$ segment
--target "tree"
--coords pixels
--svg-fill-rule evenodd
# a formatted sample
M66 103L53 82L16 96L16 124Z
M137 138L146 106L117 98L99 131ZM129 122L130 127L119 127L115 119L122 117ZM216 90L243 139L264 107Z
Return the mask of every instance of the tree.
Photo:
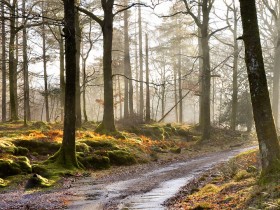
M129 35L128 12L128 10L125 10L124 13L124 70L125 76L128 78L125 78L125 85L124 104L124 117L132 116L134 114L133 105L133 90L132 77L131 64L130 57L130 53L129 42L130 44ZM126 7L127 5L127 0L125 3Z
M114 16L118 13L117 11L114 15L113 10L114 4L114 0L101 0L102 8L104 12L104 16L103 20L98 17L94 14L85 9L78 7L79 11L87 15L95 21L100 25L102 29L103 39L103 71L104 93L104 108L103 121L98 127L96 131L107 131L112 132L116 131L114 120L114 103L113 92L112 69L112 51L113 29L113 24Z
M24 88L24 123L25 127L27 125L27 121L29 121L31 120L31 116L29 100L29 77L28 66L27 47L27 30L25 26L27 20L26 19L26 18L23 18L23 27L24 25L23 32L23 38L22 36L23 42L22 46L23 54L23 70ZM25 0L24 0L22 4L23 16L24 17L26 16L26 4Z
M2 58L1 56L2 62L2 66L1 64L2 70L2 122L5 122L6 120L6 37L5 30L6 32L5 23L4 9L4 5L2 2L1 6L1 10L2 14L1 18L2 22L1 26L2 30L1 41L2 39Z
M233 61L233 69L232 88L232 103L231 101L232 106L231 115L231 119L230 128L233 130L237 129L236 128L237 108L238 100L237 95L238 97L238 86L237 82L238 68L238 63L239 49L237 39L237 32L238 16L238 12L235 4L235 0L231 5L228 5L225 0L225 3L227 7L227 15L226 20L230 30L233 35ZM233 25L229 22L230 18L229 19L229 14L230 10L233 14Z
M264 66L258 25L256 9L255 0L240 0L241 18L242 19L243 31L242 39L244 40L245 48L245 59L250 88L251 98L254 118L259 144L263 174L266 175L274 171L278 166L280 159L280 149L279 145L271 108L267 83Z
M44 78L44 97L45 107L46 121L49 122L50 122L49 105L49 99L48 82L47 67L47 63L46 46L46 33L45 22L42 26L42 36L43 44L42 48L43 52L43 60ZM43 12L45 7L44 3L43 2L42 4ZM44 12L43 13L43 22L44 22Z
M149 80L149 72L150 74L149 67L149 57L148 40L148 35L146 32L145 36L146 46L145 51L146 49L146 115L145 120L148 124L151 120L150 107L150 97Z
M203 63L201 79L202 86L201 99L201 111L200 116L202 116L201 121L201 127L203 132L202 137L203 140L210 138L210 88L211 84L210 59L210 55L209 40L213 32L210 34L208 29L209 25L209 15L213 5L214 0L202 0L201 4L202 18L201 22L198 17L191 11L191 8L187 0L183 0L188 14L193 18L196 24L199 28L201 33L201 42Z
M76 58L76 72L77 70L76 77L76 127L79 128L80 128L82 123L81 110L81 100L80 81L80 65L81 47L81 37L82 31L80 25L80 19L79 14L77 9L75 17L76 40L76 51L77 49ZM79 3L79 0L75 0L75 4Z
M139 80L142 81L143 81L143 49L142 32L142 22L141 7L139 7L138 10L138 16L139 34L139 66L140 64L139 72L140 70L139 76ZM144 104L144 97L143 82L140 82L139 101L140 99L139 106L139 113L141 120L143 119L144 115L143 116ZM140 4L140 0L138 1Z
M64 23L65 23L63 32L65 37L65 54L66 72L65 107L64 124L64 128L62 144L59 150L50 160L60 165L65 168L77 168L79 167L76 155L75 136L75 124L76 120L75 107L76 99L75 101L76 77L76 51L75 28L75 0L64 0Z

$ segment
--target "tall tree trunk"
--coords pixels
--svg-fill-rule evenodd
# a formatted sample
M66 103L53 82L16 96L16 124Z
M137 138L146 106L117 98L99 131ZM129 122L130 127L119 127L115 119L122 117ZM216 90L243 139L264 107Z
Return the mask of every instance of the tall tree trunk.
M64 73L65 69L64 62L64 49L63 38L61 35L61 38L59 42L59 47L60 65L60 97L60 101L61 117L61 121L63 121L64 113L64 109L65 91L65 82ZM62 34L61 28L59 28L61 32Z
M178 67L178 86L179 102L180 100L179 105L179 123L183 123L183 101L182 96L183 98L182 91L182 77L181 60L181 56L182 58L181 54L182 54L181 50L180 46L181 48L181 43L180 41L179 46L180 50L179 48Z
M112 50L113 28L113 11L112 13L113 8L114 0L109 0L107 1L102 1L102 7L104 11L104 18L102 26L103 38L103 71L104 77L103 75L104 81L104 110L103 121L101 125L97 128L97 131L100 131L105 130L111 132L117 131L116 130L114 120L114 103L113 92L112 69Z
M149 80L149 57L148 40L148 36L147 33L145 37L146 39L146 118L145 120L147 123L151 121L150 106L150 97Z
M201 33L201 29L202 28L198 27L198 45L199 67L199 125L202 129L203 117L202 112L202 87L203 63L203 57L202 46ZM198 0L198 20L201 21L201 0Z
M233 90L232 97L232 106L231 121L230 128L233 130L237 129L236 128L237 109L238 103L238 86L237 82L238 68L238 61L239 49L237 39L237 24L238 22L237 11L234 3L234 11L233 9L234 15L234 24L232 32L233 33L234 45L234 51L233 70L233 77L232 81L233 87L232 85Z
M210 137L210 88L211 84L210 69L210 59L209 38L209 34L208 30L209 22L209 14L210 10L208 7L208 2L207 0L203 0L202 5L202 9L203 19L201 29L201 40L202 48L203 62L202 83L202 102L201 106L202 106L201 110L202 118L202 138L203 140L211 138Z
M45 109L46 121L49 122L50 122L49 107L49 99L48 86L48 82L47 67L46 48L46 39L45 28L45 24L43 24L42 29L43 48L43 61L44 79L44 91ZM43 7L44 9L44 6Z
M141 81L140 84L140 94L139 92L140 97L139 108L140 110L139 114L141 118L142 119L143 119L144 101L143 81L143 56L142 39L142 20L141 11L141 7L138 7L138 15L139 33L139 51L140 69L140 75L139 80Z
M82 93L83 101L83 109L84 121L87 122L88 122L88 120L86 108L86 59L83 59L83 66L82 64L83 68L83 95Z
M23 68L24 87L24 125L27 125L27 121L30 121L31 117L30 114L29 95L29 84L28 67L27 48L27 31L25 26L23 29ZM23 15L24 17L26 8L25 7L25 0L24 0L22 5ZM25 19L23 19L23 24L25 24Z
M275 123L277 128L278 124L279 106L279 87L280 69L280 30L280 26L278 26L278 30L277 41L275 48L274 61L274 66L273 70L274 74L273 79L273 94L272 107ZM280 20L279 21L280 23Z
M124 116L125 118L127 114L128 115L132 116L133 114L133 92L132 75L130 57L129 40L128 27L129 29L128 20L128 12L126 9L124 12L124 62L125 74L129 79L130 80L126 79L125 82L125 99ZM126 3L127 6L127 0L125 3Z
M64 0L65 26L65 39L66 71L65 110L63 139L62 144L60 149L52 158L58 163L65 168L75 168L79 167L76 156L75 133L75 124L76 120L75 109L75 90L76 86L75 82L76 74L76 54L75 31L75 7L74 0Z
M81 100L80 81L80 64L81 46L81 34L82 34L80 26L80 20L78 11L76 11L75 21L76 39L76 51L77 49L76 58L76 72L77 70L76 77L76 127L79 128L80 128L82 123L81 114ZM79 0L76 0L76 3L79 3Z
M4 8L4 4L1 4L1 10L2 14L1 18L2 24L1 23L2 33L1 37L2 43L2 66L1 64L2 70L2 122L4 122L7 120L6 111L7 111L6 104L6 97L7 99L6 92L6 85L7 87L6 80L6 73L7 75L6 68L6 32L5 23Z
M18 115L16 101L17 101L16 98L17 94L15 92L16 81L15 80L16 75L16 71L17 65L16 67L15 52L16 45L15 47L16 27L15 20L16 14L15 9L17 0L13 0L12 4L10 8L10 32L9 51L9 83L10 103L10 110L11 120L13 121L18 120Z
M264 66L261 46L257 18L255 0L240 0L241 15L243 28L243 38L245 46L245 58L250 88L253 111L257 134L258 138L262 164L263 174L267 175L279 168L280 154L280 149L275 126L272 114L266 77Z
M176 67L177 68L175 64L174 67L174 97L175 103L173 104L177 104L178 100L177 91L177 71ZM175 117L177 124L179 120L178 110L178 107L177 105L174 109L175 113Z
M139 80L139 76L138 59L138 55L137 38L137 27L135 27L135 69L136 79L137 81ZM140 112L140 108L139 101L140 103L139 94L139 82L137 82L136 83L136 110L137 114L141 113ZM136 26L136 21L135 24Z

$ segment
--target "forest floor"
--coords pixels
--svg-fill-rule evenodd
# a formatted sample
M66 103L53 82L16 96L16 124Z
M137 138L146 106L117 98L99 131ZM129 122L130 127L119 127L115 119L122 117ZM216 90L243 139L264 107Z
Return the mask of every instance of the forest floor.
M77 145L78 157L87 169L86 171L66 172L54 176L42 163L59 149L62 137L61 124L47 124L40 122L34 122L28 127L23 127L21 122L18 123L9 123L0 125L0 209L62 209L66 207L73 198L76 183L81 183L89 177L91 181L101 181L112 182L120 180L126 180L138 173L145 173L152 170L163 168L171 164L181 162L213 153L221 151L228 151L238 148L256 144L254 135L243 132L234 132L224 129L213 128L212 133L212 138L206 142L200 142L200 132L195 126L170 124L152 124L126 128L120 127L121 133L102 135L92 132L96 124L90 123L84 124L82 129L77 132ZM32 178L33 174L39 174L44 177L42 182L37 186L29 186ZM180 206L181 200L176 198L178 202L168 203L169 206L175 205L176 207ZM147 192L149 187L141 190Z

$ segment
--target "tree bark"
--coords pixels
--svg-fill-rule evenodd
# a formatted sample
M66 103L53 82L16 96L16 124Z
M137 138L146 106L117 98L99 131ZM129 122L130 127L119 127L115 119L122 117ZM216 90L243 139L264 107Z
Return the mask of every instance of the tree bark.
M16 14L15 10L16 4L16 0L13 0L12 4L10 8L10 32L9 51L9 83L10 103L10 109L11 121L19 120L18 119L18 114L16 102L17 101L16 99L17 93L16 95L15 90L16 80L15 82L16 75L16 71L17 65L16 67L15 53L14 55L16 46L15 45L16 29L15 20Z
M208 29L209 25L209 17L210 9L208 5L208 1L207 0L203 0L202 3L202 11L203 17L201 29L201 41L202 47L203 63L202 80L202 102L201 106L202 106L201 110L202 118L202 138L203 140L211 138L210 137L210 90L211 86L210 67L210 59L209 38L209 33Z
M139 80L141 81L140 84L139 100L140 98L139 107L139 114L140 116L142 120L143 118L144 111L143 113L144 107L144 98L143 81L143 56L142 39L142 22L141 7L138 7L138 15L139 33L139 52L140 70L140 75Z
M259 144L263 174L267 175L277 169L280 159L280 149L275 126L272 114L267 83L264 66L261 46L257 18L255 0L240 0L241 15L243 28L243 38L245 46L245 58L250 88L253 111L256 128Z
M45 24L43 24L42 29L43 48L43 61L44 79L44 91L45 109L46 121L49 122L50 122L49 107L49 99L48 86L48 82L47 67L46 48L46 39L45 28ZM44 6L43 7L44 9ZM43 15L44 17L44 14Z
M25 127L27 125L27 121L30 121L31 119L29 100L29 84L28 67L27 48L27 31L25 26L23 29L23 51L23 69L24 87L24 123ZM22 5L23 15L24 17L25 15L25 9L26 11L25 4L25 0L24 0ZM23 25L25 21L25 20L23 17Z
M65 82L64 73L65 69L64 60L64 50L63 37L61 36L59 43L59 47L60 65L60 97L60 101L61 117L61 121L63 122L64 113L64 109L65 91ZM59 31L62 33L61 29L61 27Z
M74 0L64 0L65 28L65 46L66 76L65 105L64 126L63 139L62 144L60 150L51 158L53 159L64 168L75 168L79 167L76 156L75 133L75 124L76 120L75 107L75 102L76 93L75 95L76 83L76 54L75 31L75 13Z
M128 31L129 27L128 20L128 12L126 9L124 12L124 61L125 75L130 79L125 79L125 99L124 116L125 118L127 114L128 115L132 116L134 112L133 109L133 91L132 74L130 58L129 39L129 35ZM125 3L126 3L127 6L127 0Z
M148 123L151 121L151 117L150 110L151 109L150 104L150 97L149 80L149 57L148 40L148 36L147 33L145 37L146 39L146 116L145 120L147 124Z
M76 77L76 127L79 128L80 128L82 124L81 111L81 100L80 81L80 63L81 45L81 34L82 34L80 26L80 20L78 11L76 11L75 20L76 39L76 51L77 49L76 58L76 72L77 70ZM76 0L75 3L77 3L80 1Z
M2 30L1 41L2 39L2 66L1 64L2 70L2 122L4 122L7 120L6 111L7 111L6 104L6 97L7 99L6 92L6 85L7 87L6 80L6 73L7 75L6 68L6 32L5 23L4 8L4 4L1 4L1 10L2 14L1 18L2 22L1 26Z
M273 77L273 93L272 108L275 122L276 126L278 126L279 104L279 88L280 70L280 59L279 61L280 55L280 28L278 29L277 42L275 48L274 62L274 66L273 71L274 72ZM280 27L279 25L278 27Z
M179 47L178 64L178 88L179 102L180 100L179 107L179 123L183 123L183 103L182 96L183 98L182 89L182 77L181 60L181 56L182 58L181 53L182 53L181 50L180 45L181 47L181 42L179 42Z
M113 28L113 14L112 9L113 11L114 0L107 0L109 1L102 0L102 6L104 13L104 19L102 24L103 40L103 65L104 93L104 110L103 121L101 125L97 128L97 131L102 131L102 130L110 132L115 132L116 130L114 120L114 105L113 92L112 69L112 50Z

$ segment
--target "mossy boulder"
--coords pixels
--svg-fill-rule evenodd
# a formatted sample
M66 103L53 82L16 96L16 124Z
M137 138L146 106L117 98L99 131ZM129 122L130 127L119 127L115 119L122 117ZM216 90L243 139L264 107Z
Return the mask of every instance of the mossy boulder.
M6 141L1 140L0 143L0 153L5 153L14 154L15 152L15 148L16 148L14 144L12 142Z
M32 164L32 173L41 175L41 176L45 177L49 177L51 176L51 172L47 169L45 165L34 164L33 166Z
M27 173L31 173L32 171L32 167L28 158L24 156L19 156L21 157L17 157L16 163L20 166L21 171Z
M8 159L0 159L0 177L3 178L14 175L20 174L22 171L19 164L18 164L12 160Z
M17 155L22 156L26 156L29 152L29 150L27 148L19 146L20 147L15 147L14 151L14 155L19 156Z
M88 168L99 169L106 169L110 167L110 160L109 158L105 156L93 155L86 157L84 157L80 155L78 155L78 160L82 163L84 167Z
M130 153L126 151L120 150L114 150L116 151L112 151L108 152L108 156L110 160L110 163L116 165L131 165L136 163L136 160L134 156Z
M26 148L31 152L36 152L41 155L46 155L55 153L59 149L61 144L56 142L47 141L43 140L25 140L18 139L13 141L13 143L18 147L22 147Z
M53 184L53 182L37 174L34 174L28 181L26 185L26 189L36 188L49 187Z

